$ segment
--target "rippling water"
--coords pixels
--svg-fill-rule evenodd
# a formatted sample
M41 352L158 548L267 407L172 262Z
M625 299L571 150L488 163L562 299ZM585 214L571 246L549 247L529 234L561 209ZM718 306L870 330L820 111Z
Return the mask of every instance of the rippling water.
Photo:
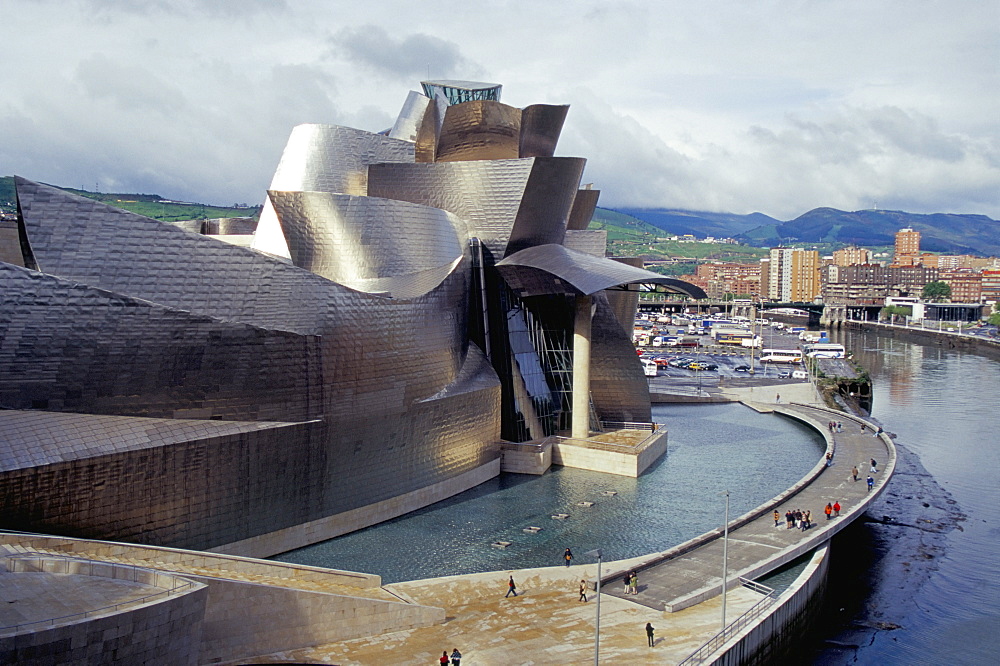
M924 346L873 335L847 334L845 340L863 366L870 369L875 385L873 416L898 436L898 441L919 456L924 467L953 497L967 516L960 529L949 532L947 554L938 561L939 569L926 585L913 591L916 610L903 620L903 629L877 634L876 643L862 651L860 663L981 664L1000 663L1000 531L996 515L1000 504L1000 363L975 354L934 346ZM883 583L906 587L905 577Z
M506 474L455 497L386 523L278 556L283 561L380 574L384 583L456 574L557 565L565 547L571 547L581 564L584 551L601 547L605 560L623 559L665 549L723 524L724 500L719 493L731 489L731 516L735 517L778 494L803 476L822 455L822 438L813 430L781 416L759 414L738 404L656 406L653 419L668 424L670 452L638 479L557 467L543 476ZM522 531L526 526L543 526L541 533L530 535ZM499 540L512 542L504 551L489 545ZM550 518L557 513L571 514L565 521ZM595 506L586 509L576 503L591 500Z

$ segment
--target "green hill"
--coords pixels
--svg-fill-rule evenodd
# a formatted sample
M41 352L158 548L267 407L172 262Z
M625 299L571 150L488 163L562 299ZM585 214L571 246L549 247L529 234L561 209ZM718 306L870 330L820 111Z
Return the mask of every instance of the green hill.
M176 221L196 219L209 219L229 217L258 217L261 206L248 207L242 206L224 207L188 202L171 201L154 194L120 193L100 193L72 188L59 188L66 191L92 199L138 214L155 219L166 221ZM11 213L16 212L16 200L13 176L0 177L0 210Z

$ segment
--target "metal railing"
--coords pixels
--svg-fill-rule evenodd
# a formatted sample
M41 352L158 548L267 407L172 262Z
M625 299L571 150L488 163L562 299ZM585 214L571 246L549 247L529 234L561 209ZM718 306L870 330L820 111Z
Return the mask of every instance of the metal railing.
M196 586L193 582L160 572L131 565L60 556L51 554L30 552L10 555L4 558L9 573L47 573L101 576L103 571L112 570L114 579L129 582L151 584L142 579L154 578L171 580L171 586L161 591L98 608L62 616L4 626L0 626L0 633L16 633L22 629L39 625L43 627L67 622L146 603L155 598L173 595ZM131 571L131 578L118 574Z
M753 622L768 608L772 605L776 597L775 590L754 581L741 577L738 581L745 587L764 596L749 609L704 644L680 663L679 666L691 664L701 664L734 636L743 630Z
M602 428L609 430L649 430L654 431L658 429L661 424L644 422L632 422L604 421L600 421Z

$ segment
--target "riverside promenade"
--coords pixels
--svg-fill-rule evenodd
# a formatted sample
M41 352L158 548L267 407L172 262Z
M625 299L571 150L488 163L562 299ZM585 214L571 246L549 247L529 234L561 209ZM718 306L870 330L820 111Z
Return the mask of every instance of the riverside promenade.
M447 616L444 624L269 655L254 663L303 662L345 664L434 664L444 650L461 649L464 664L564 664L594 661L594 591L589 589L587 603L578 601L579 580L595 581L597 570L593 563L570 566L515 570L420 580L383 586L406 601L444 608ZM727 389L727 397L763 412L775 411L808 423L823 433L835 458L829 468L823 459L797 484L745 516L731 517L729 545L729 589L726 595L728 621L732 621L760 601L760 595L737 584L738 576L758 576L818 547L860 515L885 486L894 464L893 446L874 436L870 426L862 433L861 420L817 406L812 384L797 383L773 387ZM665 552L602 564L600 660L607 663L661 664L680 663L719 631L721 610L722 527ZM804 532L786 528L783 514L788 507L812 511L815 527ZM624 596L621 580L626 571L639 571L639 594ZM870 457L879 461L874 490L869 494L865 481ZM827 520L822 507L837 500L841 505L841 517ZM516 579L519 597L504 598L508 574ZM655 627L655 647L647 647L644 628L647 621ZM843 423L843 432L831 433L825 425L833 419ZM771 515L775 507L783 515L776 529ZM857 464L860 480L852 482L850 469ZM774 465L781 465L781 451L775 451Z

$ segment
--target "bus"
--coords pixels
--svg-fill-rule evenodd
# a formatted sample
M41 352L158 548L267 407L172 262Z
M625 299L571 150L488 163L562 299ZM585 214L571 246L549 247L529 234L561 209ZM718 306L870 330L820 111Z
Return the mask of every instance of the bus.
M644 375L647 377L656 377L658 368L657 364L653 361L648 359L639 359L643 367Z
M804 352L807 357L816 358L845 358L846 352L843 344L821 343L816 343L812 344L808 344L804 346Z
M801 363L803 356L801 350L762 349L760 358L759 359L761 363Z
M743 332L728 331L717 333L716 340L717 344L723 345L744 346L750 346L754 341L756 336L751 332L747 331ZM743 343L746 339L749 343Z

